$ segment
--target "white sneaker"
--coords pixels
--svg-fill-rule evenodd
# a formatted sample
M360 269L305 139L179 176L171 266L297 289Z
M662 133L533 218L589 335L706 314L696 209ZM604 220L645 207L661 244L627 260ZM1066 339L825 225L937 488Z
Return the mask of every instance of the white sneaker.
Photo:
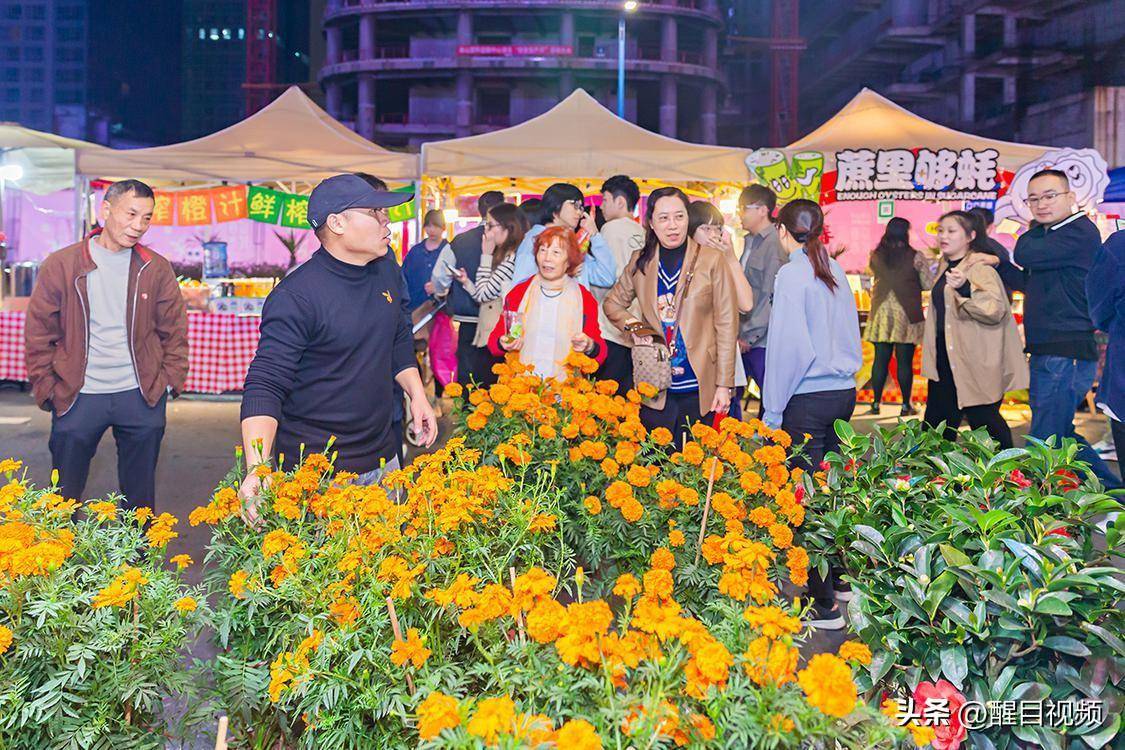
M1100 454L1107 452L1111 452L1115 450L1115 446L1112 438L1106 438L1092 445L1091 448L1096 452Z

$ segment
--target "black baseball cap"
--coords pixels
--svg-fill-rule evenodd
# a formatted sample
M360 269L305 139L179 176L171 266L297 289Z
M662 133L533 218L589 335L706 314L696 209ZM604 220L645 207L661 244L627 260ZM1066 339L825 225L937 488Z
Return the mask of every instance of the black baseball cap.
M339 174L324 180L318 184L311 194L308 202L307 217L309 224L315 229L320 228L331 214L337 214L351 208L361 208L380 209L393 207L413 200L414 193L382 191L376 190L362 178L354 174Z

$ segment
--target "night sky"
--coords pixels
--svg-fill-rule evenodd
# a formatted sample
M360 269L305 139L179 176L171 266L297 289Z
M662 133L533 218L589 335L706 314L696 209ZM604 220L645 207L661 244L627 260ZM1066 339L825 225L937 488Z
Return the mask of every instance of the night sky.
M97 110L111 115L113 122L123 123L123 136L153 143L169 143L178 139L180 131L180 0L91 0L89 21L90 105Z

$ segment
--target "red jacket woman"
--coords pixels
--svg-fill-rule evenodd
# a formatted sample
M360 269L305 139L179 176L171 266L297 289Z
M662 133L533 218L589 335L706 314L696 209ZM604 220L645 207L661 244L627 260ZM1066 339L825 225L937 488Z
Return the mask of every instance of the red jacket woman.
M562 364L570 350L583 353L602 363L607 353L598 320L598 303L590 291L574 279L584 259L573 231L565 227L550 227L535 239L537 274L512 288L505 298L503 312L489 339L489 349L499 357L506 351L518 351L521 362L530 365L541 377L559 377L562 373Z

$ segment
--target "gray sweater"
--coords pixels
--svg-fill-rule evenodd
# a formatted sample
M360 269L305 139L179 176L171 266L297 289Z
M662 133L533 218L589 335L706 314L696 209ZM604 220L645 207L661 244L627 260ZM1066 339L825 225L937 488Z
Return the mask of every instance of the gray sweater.
M750 312L740 316L739 339L753 348L765 346L772 306L775 280L778 272L787 261L787 257L781 245L776 228L771 224L757 234L747 235L741 261L743 271L753 291L753 306Z
M765 385L763 397L764 421L773 428L781 425L783 413L791 397L796 394L855 388L855 374L863 364L858 316L854 300L844 271L835 260L828 260L838 287L833 291L817 278L803 248L792 254L787 264L778 272L774 290L774 300L766 346Z

